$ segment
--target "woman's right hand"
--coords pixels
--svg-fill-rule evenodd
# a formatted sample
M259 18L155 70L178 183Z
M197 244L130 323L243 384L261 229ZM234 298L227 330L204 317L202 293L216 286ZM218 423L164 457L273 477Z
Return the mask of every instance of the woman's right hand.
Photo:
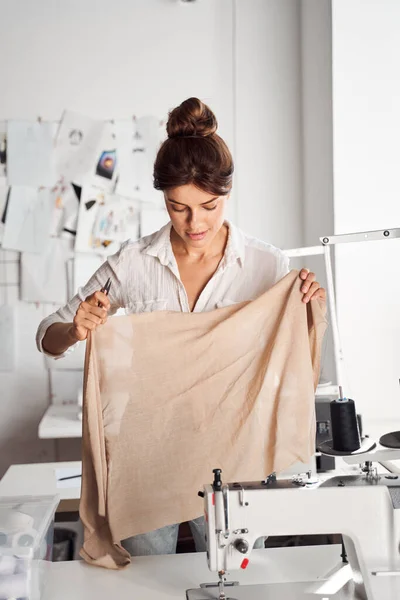
M100 291L96 291L82 302L80 304L73 320L72 331L73 337L78 341L82 341L86 339L89 331L93 331L100 325L104 324L107 319L108 311L110 307L110 302L106 294Z

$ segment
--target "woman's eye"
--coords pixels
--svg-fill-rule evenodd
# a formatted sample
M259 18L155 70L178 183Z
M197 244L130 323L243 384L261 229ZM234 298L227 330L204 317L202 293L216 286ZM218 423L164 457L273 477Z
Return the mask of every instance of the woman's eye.
M177 209L173 207L172 208L172 209L174 212L181 213L185 211L185 209Z
M205 209L209 211L214 210L217 208L217 205L216 205L212 207L204 207Z

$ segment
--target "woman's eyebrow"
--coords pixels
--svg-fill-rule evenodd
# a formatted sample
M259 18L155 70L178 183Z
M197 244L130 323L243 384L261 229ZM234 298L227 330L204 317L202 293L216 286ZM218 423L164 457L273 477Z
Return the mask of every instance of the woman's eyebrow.
M181 203L171 198L167 198L168 201L173 203L178 204L182 206L188 206L188 205ZM219 199L219 195L218 197L215 197L206 202L201 204L201 206L203 206L212 202Z

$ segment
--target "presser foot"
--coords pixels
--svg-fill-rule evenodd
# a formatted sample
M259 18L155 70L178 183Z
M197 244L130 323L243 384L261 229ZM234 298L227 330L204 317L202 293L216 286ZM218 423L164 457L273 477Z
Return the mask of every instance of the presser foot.
M218 582L202 583L198 589L186 590L186 600L237 600L236 596L231 596L230 592L233 587L239 586L239 581L226 581L224 577L220 575Z

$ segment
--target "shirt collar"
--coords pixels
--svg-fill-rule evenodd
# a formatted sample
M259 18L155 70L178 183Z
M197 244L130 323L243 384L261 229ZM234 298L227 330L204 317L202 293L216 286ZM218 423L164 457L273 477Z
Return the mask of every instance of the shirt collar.
M166 266L171 265L175 262L170 239L172 225L171 221L155 233L153 238L149 245L143 251L143 253L152 256L157 257L162 265ZM226 220L225 223L228 227L229 231L228 235L228 239L223 259L224 263L222 266L227 267L238 261L242 267L244 263L245 253L245 245L243 232L229 221Z

